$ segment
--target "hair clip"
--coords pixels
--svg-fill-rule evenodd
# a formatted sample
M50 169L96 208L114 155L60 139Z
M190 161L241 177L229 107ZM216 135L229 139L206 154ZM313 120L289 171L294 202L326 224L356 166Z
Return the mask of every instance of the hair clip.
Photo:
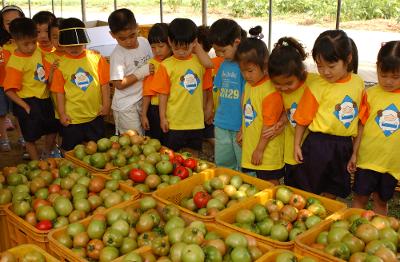
M281 45L283 46L287 46L285 47L289 46L288 42L286 41L282 41Z
M255 38L260 40L264 38L264 35L261 33L257 35L250 35L250 38Z

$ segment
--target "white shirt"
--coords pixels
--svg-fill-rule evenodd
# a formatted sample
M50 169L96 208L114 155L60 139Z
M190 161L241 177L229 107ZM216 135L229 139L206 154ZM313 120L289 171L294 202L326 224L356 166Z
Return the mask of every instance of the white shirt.
M150 44L146 38L138 37L138 47L134 49L126 49L119 45L116 46L110 57L110 80L122 80L126 76L134 73L136 69L146 64L151 57L153 56ZM143 81L141 80L121 90L116 89L112 101L112 109L116 111L123 111L139 101L142 97Z

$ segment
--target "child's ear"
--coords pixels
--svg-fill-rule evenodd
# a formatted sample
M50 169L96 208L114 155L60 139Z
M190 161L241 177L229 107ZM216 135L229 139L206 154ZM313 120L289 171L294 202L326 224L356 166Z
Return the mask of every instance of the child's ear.
M238 46L240 44L241 40L238 38L236 38L233 43L233 46Z
M353 60L352 54L349 54L347 58L347 62L346 60L347 64L351 64L352 62L352 58Z

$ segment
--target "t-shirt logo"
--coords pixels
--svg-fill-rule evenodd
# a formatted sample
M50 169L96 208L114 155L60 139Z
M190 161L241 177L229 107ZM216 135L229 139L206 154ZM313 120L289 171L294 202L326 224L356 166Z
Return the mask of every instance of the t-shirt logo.
M186 71L185 75L181 76L180 79L180 85L186 89L190 94L193 94L200 83L200 80L197 75L190 69Z
M252 107L251 101L249 98L244 106L244 117L245 125L246 127L250 126L255 119L257 115L256 110L255 112L253 105Z
M392 104L387 107L387 108L383 110L378 110L376 118L375 116L375 121L381 129L386 137L390 136L392 134L398 130L400 126L400 113L396 106Z
M44 66L43 65L38 63L36 67L36 69L34 73L34 79L41 82L45 83L46 82L46 78Z
M358 112L357 103L352 100L352 98L346 95L341 104L337 104L335 107L335 111L333 112L334 114L341 123L347 128L349 128L349 127L358 114Z
M71 76L71 82L77 86L77 87L83 91L86 91L89 86L93 80L93 77L87 72L83 70L85 69L79 68L76 73Z
M296 126L296 122L293 117L297 108L297 106L298 106L296 102L293 102L291 106L287 111L287 117L291 125L294 127Z

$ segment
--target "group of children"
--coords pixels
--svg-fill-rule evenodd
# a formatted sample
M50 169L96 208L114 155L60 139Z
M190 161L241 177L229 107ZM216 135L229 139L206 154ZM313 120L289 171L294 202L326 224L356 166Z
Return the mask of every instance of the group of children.
M131 129L161 140L163 144L175 150L186 148L201 150L203 138L215 135L215 160L217 165L239 170L277 184L283 176L285 184L329 197L347 197L352 191L350 173L355 173L353 207L365 207L371 195L375 211L384 215L387 211L387 201L392 198L400 173L400 162L394 157L400 145L400 67L400 41L386 42L379 52L377 62L378 85L365 90L363 81L357 74L358 60L357 47L343 30L328 30L319 35L312 50L312 56L317 65L318 74L307 72L304 62L307 56L301 44L291 37L281 37L270 53L262 38L262 28L258 26L249 30L249 35L232 19L219 19L209 27L197 27L191 19L176 18L170 24L158 23L151 28L147 39L139 36L138 25L132 12L127 9L119 9L110 14L108 21L111 35L118 43L110 58L111 68L102 56L84 48L88 41L83 22L75 18L57 19L46 12L48 20L23 18L23 14L17 6L1 11L3 31L9 32L12 41L2 42L4 80L0 83L11 100L31 159L39 158L35 143L41 136L46 135L46 150L51 151L55 144L57 132L62 139L62 150L72 150L76 144L101 138L104 134L103 117L112 109L117 133L123 133ZM10 24L6 14L11 11L19 11ZM207 53L212 46L217 56L211 60ZM115 89L112 104L109 95L110 85Z

